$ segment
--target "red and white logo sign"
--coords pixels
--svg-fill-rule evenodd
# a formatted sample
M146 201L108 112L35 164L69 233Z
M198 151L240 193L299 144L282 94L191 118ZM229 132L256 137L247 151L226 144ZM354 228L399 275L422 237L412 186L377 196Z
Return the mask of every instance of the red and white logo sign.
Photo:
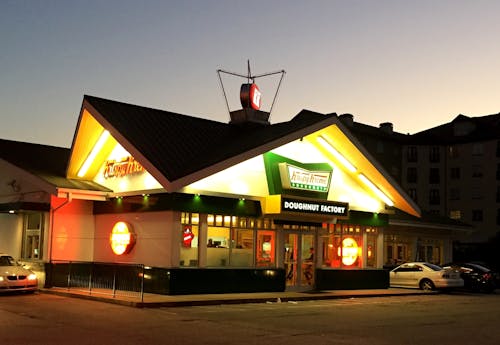
M240 92L240 99L241 103L244 108L251 108L255 110L259 110L261 106L261 93L258 87L255 83L250 84L242 84Z
M195 236L192 231L190 226L185 226L183 232L183 243L184 247L188 248L192 248L191 247L192 242L195 237Z
M135 243L135 235L130 224L120 221L115 224L110 235L110 243L112 251L117 255L120 255L129 253L133 247Z

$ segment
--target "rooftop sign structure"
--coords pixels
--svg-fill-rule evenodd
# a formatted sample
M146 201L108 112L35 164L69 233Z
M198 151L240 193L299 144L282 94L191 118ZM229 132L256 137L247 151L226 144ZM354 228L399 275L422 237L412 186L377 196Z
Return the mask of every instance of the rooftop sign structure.
M231 119L230 123L235 124L254 123L268 125L269 124L269 118L275 103L278 92L285 73L284 70L256 75L251 74L249 60L248 62L248 71L247 75L227 71L220 69L217 70L223 93L228 110ZM228 101L222 80L221 73L223 73L247 79L246 83L242 84L240 90L240 101L243 109L232 111L231 112ZM262 95L261 91L255 82L256 79L267 76L275 75L278 74L282 74L273 100L271 104L269 112L261 111Z

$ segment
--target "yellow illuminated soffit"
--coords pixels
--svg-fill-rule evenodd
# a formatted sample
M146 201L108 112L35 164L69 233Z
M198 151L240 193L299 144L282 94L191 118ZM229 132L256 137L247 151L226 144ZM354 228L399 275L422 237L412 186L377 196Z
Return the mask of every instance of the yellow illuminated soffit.
M106 143L110 135L109 131L105 130L101 133L101 134L97 142L79 170L77 176L81 178L85 176L94 161Z
M76 135L73 143L69 165L68 166L67 177L71 178L93 180L106 158L117 144L116 140L111 136L109 131L104 128L92 115L87 109L83 109L79 122Z
M362 151L353 141L354 139L349 138L337 125L331 125L304 138L315 145L324 155L330 159L349 175L360 181L363 186L369 191L375 195L388 206L394 206L408 213L420 217L420 212L416 206L400 191L397 186L393 185L390 181L381 171L382 167L377 167L369 160L369 154Z

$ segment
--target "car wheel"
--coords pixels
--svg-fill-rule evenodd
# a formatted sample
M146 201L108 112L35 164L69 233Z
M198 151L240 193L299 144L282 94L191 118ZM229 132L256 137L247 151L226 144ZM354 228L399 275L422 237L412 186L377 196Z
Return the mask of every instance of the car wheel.
M419 285L420 289L426 291L430 291L434 290L434 285L432 281L428 279L423 279L420 283Z

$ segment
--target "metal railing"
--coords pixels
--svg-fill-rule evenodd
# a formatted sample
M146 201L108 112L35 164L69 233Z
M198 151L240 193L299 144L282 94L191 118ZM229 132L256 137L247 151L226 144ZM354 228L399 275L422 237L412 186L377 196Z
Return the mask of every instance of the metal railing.
M145 266L141 264L123 264L109 263L87 262L63 261L52 261L50 268L50 276L47 283L51 287L63 288L72 291L84 293L91 295L101 295L114 298L131 298L129 299L144 301L144 290Z

